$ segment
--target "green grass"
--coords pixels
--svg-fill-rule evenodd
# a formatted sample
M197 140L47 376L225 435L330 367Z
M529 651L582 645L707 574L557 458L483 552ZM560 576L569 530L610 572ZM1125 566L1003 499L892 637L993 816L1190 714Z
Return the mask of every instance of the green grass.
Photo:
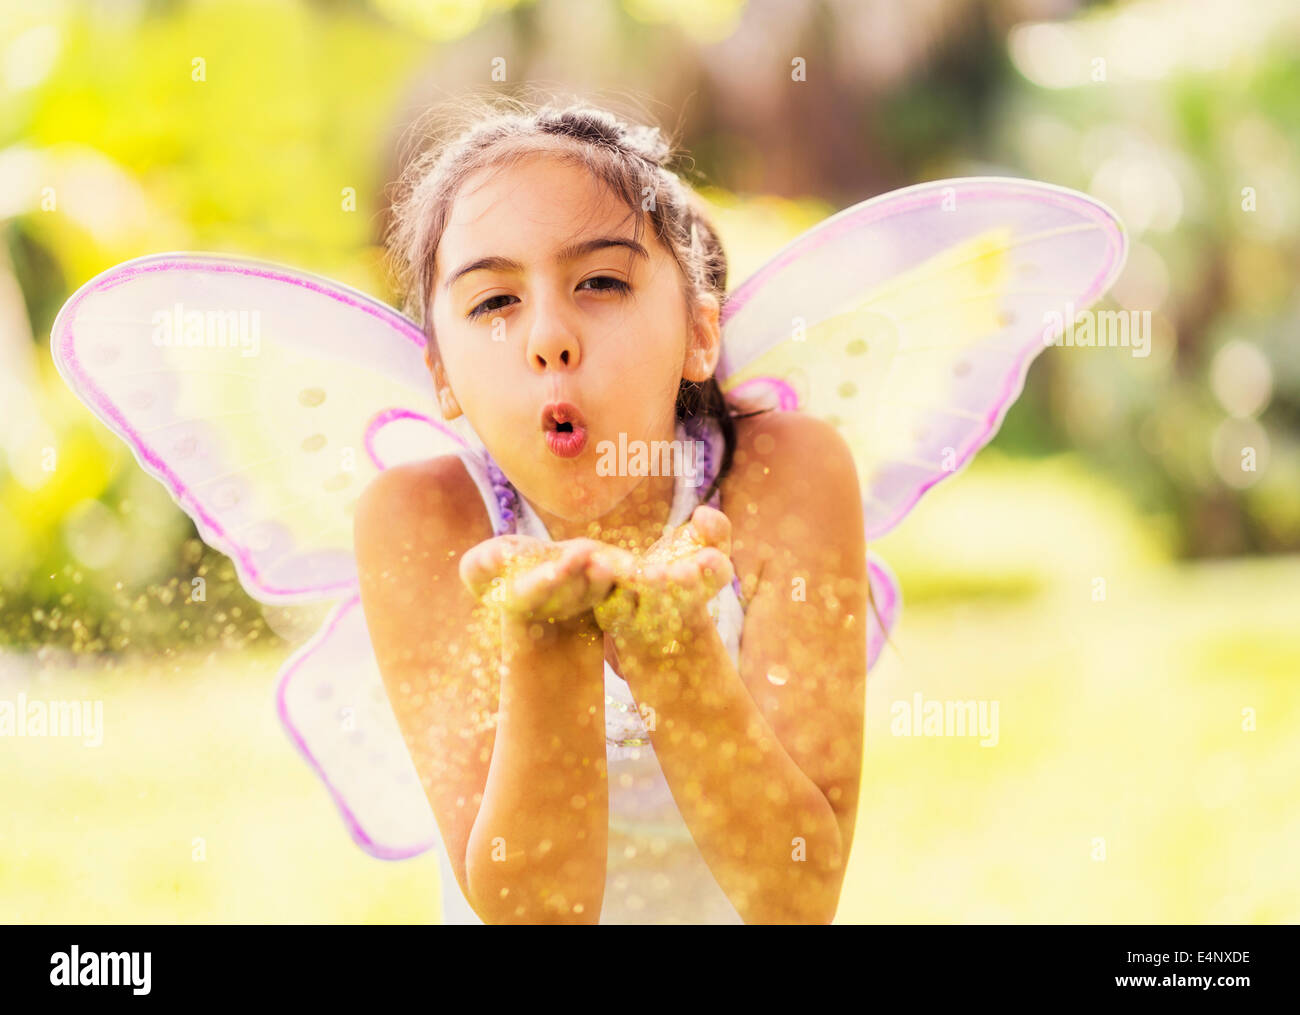
M1109 589L1106 602L1062 594L1027 604L912 610L895 640L902 658L889 655L869 680L864 802L838 920L852 922L1293 922L1300 918L1300 879L1294 859L1300 828L1294 785L1300 768L1300 633L1300 561L1294 559L1162 568ZM928 698L999 700L999 743L986 749L974 738L893 736L889 705L918 691ZM1255 709L1256 731L1243 731L1243 708ZM1092 859L1094 838L1105 839L1105 860Z
M1295 858L1300 829L1294 786L1300 769L1300 634L1300 559L1157 568L1111 581L1106 602L1093 603L1085 585L1022 599L913 605L869 683L862 804L838 922L1294 922L1300 919L1300 883ZM97 749L63 737L0 740L0 922L211 922L215 923L438 922L440 912L438 866L430 854L399 863L373 860L352 843L330 799L279 726L272 702L276 657L217 653L208 659L138 661L112 670L0 659L0 697L100 698L104 703L105 739ZM891 705L919 691L928 699L999 701L999 742L992 748L971 737L904 737L891 735ZM1254 708L1257 730L1242 731L1242 708ZM1094 837L1105 838L1105 860L1093 859ZM202 839L206 859L194 859L195 839Z

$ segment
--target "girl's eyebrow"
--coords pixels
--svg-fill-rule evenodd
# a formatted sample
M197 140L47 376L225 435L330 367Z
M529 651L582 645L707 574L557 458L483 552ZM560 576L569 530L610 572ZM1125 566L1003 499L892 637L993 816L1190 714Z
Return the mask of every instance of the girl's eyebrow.
M596 237L566 245L557 252L555 259L561 263L570 262L595 251L611 247L625 247L635 255L649 261L649 254L641 244L632 239L620 237ZM467 263L449 275L443 286L444 291L449 291L453 284L462 277L474 271L481 270L521 273L525 270L522 263L500 255L490 255Z

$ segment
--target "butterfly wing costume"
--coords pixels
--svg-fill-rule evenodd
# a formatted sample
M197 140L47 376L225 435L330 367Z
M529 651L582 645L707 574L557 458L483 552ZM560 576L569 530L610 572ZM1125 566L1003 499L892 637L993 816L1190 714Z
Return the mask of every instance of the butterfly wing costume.
M383 860L412 857L439 843L439 832L388 700L360 607L351 515L361 490L383 468L454 452L487 453L464 419L442 422L425 362L422 328L382 302L336 282L282 266L213 254L171 252L127 261L86 282L64 305L52 329L53 362L77 396L130 447L142 467L166 486L207 543L229 556L247 593L268 605L338 601L322 628L283 665L277 684L278 712L290 736L326 785L358 846ZM900 524L929 488L960 471L995 436L1037 353L1057 336L1048 322L1087 308L1115 281L1127 253L1123 227L1112 211L1084 194L1029 180L967 177L908 187L847 208L797 237L729 295L722 310L723 346L716 377L726 393L817 416L835 425L853 452L862 489L866 539L869 544ZM868 667L874 664L902 609L898 582L882 559L868 550L871 593L882 622L867 617Z

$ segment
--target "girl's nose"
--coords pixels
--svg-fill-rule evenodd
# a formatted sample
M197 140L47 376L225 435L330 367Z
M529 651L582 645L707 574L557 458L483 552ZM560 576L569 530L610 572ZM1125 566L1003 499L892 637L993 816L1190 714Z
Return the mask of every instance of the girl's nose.
M580 359L580 345L576 335L563 314L550 307L539 305L530 333L528 345L529 365L540 371L551 369L575 369Z

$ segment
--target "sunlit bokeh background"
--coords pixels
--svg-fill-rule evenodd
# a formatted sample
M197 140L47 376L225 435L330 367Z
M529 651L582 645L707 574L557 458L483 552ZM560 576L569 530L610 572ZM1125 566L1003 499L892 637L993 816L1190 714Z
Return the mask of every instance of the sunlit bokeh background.
M92 275L131 257L168 250L222 251L273 260L325 274L395 303L378 247L402 132L429 103L460 92L539 82L582 94L632 97L688 148L731 255L733 287L792 237L838 209L901 186L957 175L1023 175L1083 190L1110 204L1127 224L1132 252L1105 307L1152 311L1152 350L1053 348L1041 355L996 441L877 546L903 583L905 618L869 682L863 796L839 922L1296 922L1300 913L1300 8L1291 0L1159 0L1095 5L1068 0L794 1L698 0L125 2L0 5L0 695L104 701L104 745L63 738L0 738L0 920L7 922L438 922L440 885L433 855L391 864L356 848L325 791L281 729L271 701L276 668L316 629L320 609L266 609L244 595L227 560L198 541L189 520L57 378L47 345L61 303ZM999 703L999 739L893 736L892 705L915 696ZM192 577L208 579L207 602L183 605ZM807 81L791 81L792 58L805 58Z

